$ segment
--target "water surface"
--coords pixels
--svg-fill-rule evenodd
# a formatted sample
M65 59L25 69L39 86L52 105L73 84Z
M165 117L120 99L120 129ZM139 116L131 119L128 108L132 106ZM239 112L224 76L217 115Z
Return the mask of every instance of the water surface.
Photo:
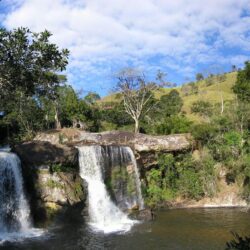
M225 242L233 238L229 231L235 231L242 235L250 235L250 213L241 208L211 208L207 209L176 209L159 212L155 221L138 224L133 227L131 231L125 234L105 234L91 231L86 222L87 217L82 216L80 211L76 210L70 211L65 215L51 228L47 234L39 238L27 239L21 242L10 242L0 246L0 249L15 250L63 250L98 249L113 249L126 250L141 249L145 250L149 249L184 250L210 250L225 249Z

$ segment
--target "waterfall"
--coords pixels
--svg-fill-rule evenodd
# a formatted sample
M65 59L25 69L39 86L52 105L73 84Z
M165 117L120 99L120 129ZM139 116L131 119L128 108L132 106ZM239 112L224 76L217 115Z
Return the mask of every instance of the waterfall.
M131 228L135 221L129 219L127 215L113 202L109 194L104 181L104 175L107 170L107 165L112 166L115 162L119 161L121 163L129 156L133 153L130 148L126 147L116 147L108 146L110 147L94 146L83 146L79 148L79 154L80 176L87 182L88 186L88 199L89 207L88 207L90 222L91 227L97 230L102 231L105 233L109 233L117 231L127 231ZM143 201L141 196L141 192L136 193L140 200L139 203L143 206ZM139 183L137 189L141 189ZM129 161L133 161L132 157ZM136 169L137 167L135 164L134 166ZM138 176L138 169L137 174L135 173Z
M38 236L41 232L38 230L32 229L29 218L30 218L30 212L28 204L24 194L20 160L19 159L16 154L7 152L5 149L0 151L0 244L6 240L16 240L23 237Z
M141 189L141 185L139 173L136 160L133 152L131 148L129 147L125 147L130 156L130 158L133 164L134 168L135 175L136 181L136 188L137 192L139 209L144 209L144 201L142 197Z

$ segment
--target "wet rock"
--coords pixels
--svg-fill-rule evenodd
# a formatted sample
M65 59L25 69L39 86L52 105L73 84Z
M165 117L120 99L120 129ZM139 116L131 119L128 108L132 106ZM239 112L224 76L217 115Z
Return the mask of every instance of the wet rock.
M138 213L136 217L139 220L147 221L151 221L155 219L155 214L153 210L149 209L146 209L138 211Z
M61 211L70 206L73 206L85 202L86 196L86 189L85 185L83 181L80 177L77 170L72 170L69 172L50 172L49 166L34 167L25 165L27 166L23 166L24 183L29 197L31 208L32 215L34 219L35 223L41 223L45 224L57 214Z

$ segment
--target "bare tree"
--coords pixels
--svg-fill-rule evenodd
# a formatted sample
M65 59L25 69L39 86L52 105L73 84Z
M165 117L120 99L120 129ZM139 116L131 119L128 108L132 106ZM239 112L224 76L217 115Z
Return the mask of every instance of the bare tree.
M146 114L151 110L154 105L153 99L153 91L159 88L159 85L153 82L146 82L144 74L143 74L136 70L131 68L127 68L118 73L117 76L118 81L116 89L122 96L124 104L125 110L131 117L135 123L135 133L139 133L139 123L142 116Z
M222 115L224 111L224 100L223 93L222 89L221 84L226 81L226 75L225 75L223 67L219 65L215 64L213 64L207 69L207 73L208 71L210 76L205 80L209 80L211 78L212 82L212 85L215 81L217 86L217 91L220 97L221 107L220 114ZM212 76L212 78L211 77Z

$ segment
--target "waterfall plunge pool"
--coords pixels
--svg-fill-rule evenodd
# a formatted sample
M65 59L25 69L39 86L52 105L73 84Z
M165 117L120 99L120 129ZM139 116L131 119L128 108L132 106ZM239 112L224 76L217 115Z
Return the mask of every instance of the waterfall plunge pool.
M39 238L33 238L25 239L21 242L7 242L0 246L0 249L13 250L68 250L103 249L136 250L140 249L149 250L155 249L178 250L219 250L225 249L225 243L233 238L230 231L238 232L241 235L250 235L250 212L245 209L239 208L213 208L197 209L175 209L158 212L155 221L138 224L132 227L130 231L125 233L116 233L106 234L93 231L87 222L88 220L87 211L85 216L82 216L82 211L75 209L70 210L53 227L49 229L47 234Z

